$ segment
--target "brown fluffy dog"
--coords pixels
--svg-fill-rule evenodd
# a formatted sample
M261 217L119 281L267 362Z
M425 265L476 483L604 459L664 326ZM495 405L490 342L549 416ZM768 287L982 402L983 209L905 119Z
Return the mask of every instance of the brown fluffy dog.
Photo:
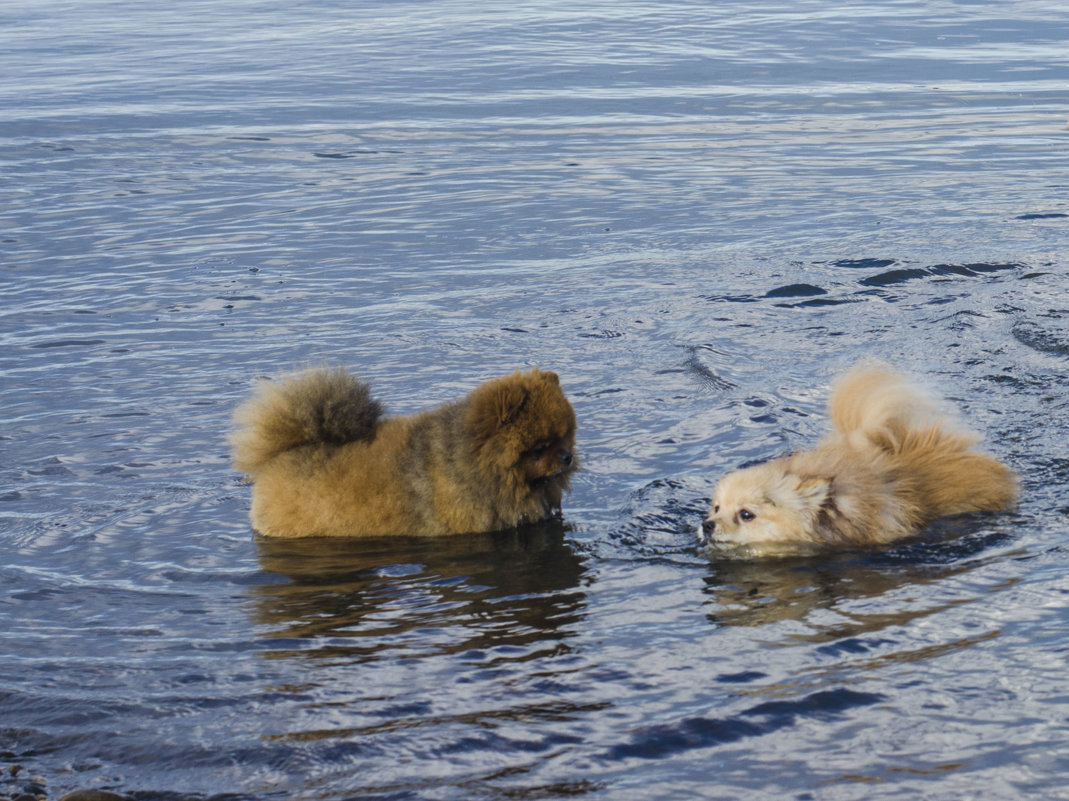
M253 527L263 535L281 537L324 536L427 535L494 531L544 519L557 511L577 462L573 455L576 418L553 372L533 370L489 381L459 401L411 416L382 417L382 406L371 398L368 386L342 370L317 369L291 375L278 384L266 383L234 415L240 429L232 436L235 468L249 475L254 483L251 516Z
M906 537L942 516L986 510L998 511L1014 503L1018 483L1010 470L990 456L971 450L981 437L958 427L953 421L937 415L933 399L883 363L868 362L857 365L836 383L828 409L835 430L814 448L725 475L715 489L712 509L700 528L703 539L718 543L764 546L776 543L828 545L875 545Z

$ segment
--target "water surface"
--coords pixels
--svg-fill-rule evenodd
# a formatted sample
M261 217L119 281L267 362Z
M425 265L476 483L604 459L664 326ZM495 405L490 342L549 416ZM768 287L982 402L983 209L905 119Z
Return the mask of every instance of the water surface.
M0 544L0 761L24 770L0 783L0 796L40 774L54 798L76 788L106 788L142 799L879 798L1061 798L1069 759L1066 698L1069 337L1066 272L1069 15L1057 2L694 3L464 4L449 2L178 2L165 9L117 0L6 3L0 16ZM227 464L228 417L255 378L326 360L359 370L392 412L407 413L460 395L487 378L533 364L558 371L578 413L583 464L561 524L445 541L263 543L247 526L249 491ZM698 548L693 534L718 475L740 464L811 444L824 430L823 404L831 377L861 355L883 356L936 386L1020 473L1026 491L1016 512L944 521L916 540L876 552L764 561L722 561Z

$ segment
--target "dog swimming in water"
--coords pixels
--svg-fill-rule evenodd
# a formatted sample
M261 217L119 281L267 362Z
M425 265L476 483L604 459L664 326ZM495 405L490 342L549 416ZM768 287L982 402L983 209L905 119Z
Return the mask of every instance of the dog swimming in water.
M970 512L1003 510L1012 505L1018 494L1018 480L1009 468L991 456L974 449L981 437L936 411L936 400L901 374L881 362L865 361L855 366L836 382L827 408L834 429L812 450L802 451L727 474L717 483L710 510L698 534L707 543L764 547L782 543L850 547L884 544L908 537L940 517Z

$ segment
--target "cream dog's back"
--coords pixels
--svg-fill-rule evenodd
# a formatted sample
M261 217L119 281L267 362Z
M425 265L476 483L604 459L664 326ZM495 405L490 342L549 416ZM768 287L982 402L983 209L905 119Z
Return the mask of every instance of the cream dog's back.
M958 421L938 412L936 398L903 375L878 362L866 362L854 367L836 384L829 402L829 412L837 434L846 438L862 454L872 449L886 453L895 472L902 501L918 510L918 526L926 525L939 517L977 511L997 511L1012 504L1018 492L1017 480L1011 470L990 456L972 449L982 438L980 434L963 428ZM834 434L824 447L836 446Z

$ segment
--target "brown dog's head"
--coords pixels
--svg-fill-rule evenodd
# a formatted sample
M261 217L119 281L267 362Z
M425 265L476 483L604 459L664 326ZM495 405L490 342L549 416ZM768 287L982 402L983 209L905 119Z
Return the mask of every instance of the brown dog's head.
M558 507L570 476L579 466L574 452L576 423L574 410L561 389L558 376L552 372L535 369L487 382L472 393L469 411L469 422L473 431L476 461L484 474L497 480L519 504L533 503L547 509Z
M783 459L732 472L719 481L714 493L712 507L701 527L700 537L707 542L753 545L777 542L811 542L819 540L818 518L831 493L831 480L823 477L800 476L786 469Z

